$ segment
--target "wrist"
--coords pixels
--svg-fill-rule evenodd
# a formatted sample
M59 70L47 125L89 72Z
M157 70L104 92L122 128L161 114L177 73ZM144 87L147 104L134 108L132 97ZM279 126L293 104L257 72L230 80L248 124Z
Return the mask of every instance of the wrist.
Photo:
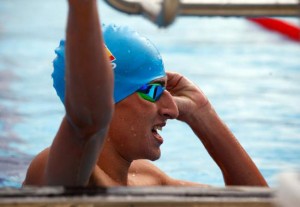
M193 108L195 109L190 109L188 114L186 114L184 120L187 124L191 126L192 125L196 123L201 122L208 116L214 112L214 110L212 106L208 100L207 99L204 103L203 101L201 105L197 105Z
M74 12L87 12L90 8L91 7L96 7L97 3L96 0L68 0L69 9Z

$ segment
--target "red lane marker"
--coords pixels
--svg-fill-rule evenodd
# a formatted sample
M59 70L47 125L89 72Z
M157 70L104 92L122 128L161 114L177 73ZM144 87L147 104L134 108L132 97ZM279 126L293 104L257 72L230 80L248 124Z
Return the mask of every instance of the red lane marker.
M299 42L300 42L300 28L287 22L281 20L270 18L249 18L247 19L271 31L274 31L279 33L285 36L294 41Z

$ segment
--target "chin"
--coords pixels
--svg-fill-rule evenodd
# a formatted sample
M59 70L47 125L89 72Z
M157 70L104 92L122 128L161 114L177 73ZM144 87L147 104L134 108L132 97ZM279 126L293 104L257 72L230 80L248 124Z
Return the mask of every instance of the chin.
M134 158L136 159L144 159L153 161L158 160L161 156L161 150L159 146L145 146L147 147L143 147L139 149L140 151L135 155L139 155Z
M159 149L159 152L150 154L147 158L149 160L153 161L157 160L161 157L161 153Z

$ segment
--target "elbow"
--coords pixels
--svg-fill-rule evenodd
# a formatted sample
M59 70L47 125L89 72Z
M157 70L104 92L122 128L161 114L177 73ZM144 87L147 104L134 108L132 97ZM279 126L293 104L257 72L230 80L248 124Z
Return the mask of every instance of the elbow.
M104 128L100 126L107 126L105 127L109 126L110 123L112 119L114 112L114 108L115 106L114 101L115 100L111 99L110 100L106 102L105 106L106 110L104 114L105 114L104 116L99 118L100 117L95 117L95 120L96 126L100 127L101 129Z
M68 109L66 112L66 116L67 120L78 136L84 139L87 139L100 131L102 131L108 128L114 113L114 103L113 99L101 103L101 107L95 107L95 110L91 110L89 109L85 110L81 110L80 113L72 113L68 112Z

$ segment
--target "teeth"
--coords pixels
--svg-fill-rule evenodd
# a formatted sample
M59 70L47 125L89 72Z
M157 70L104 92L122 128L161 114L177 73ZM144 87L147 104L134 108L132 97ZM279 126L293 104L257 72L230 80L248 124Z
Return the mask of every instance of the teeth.
M160 126L155 126L154 129L157 130L162 131L162 127Z

